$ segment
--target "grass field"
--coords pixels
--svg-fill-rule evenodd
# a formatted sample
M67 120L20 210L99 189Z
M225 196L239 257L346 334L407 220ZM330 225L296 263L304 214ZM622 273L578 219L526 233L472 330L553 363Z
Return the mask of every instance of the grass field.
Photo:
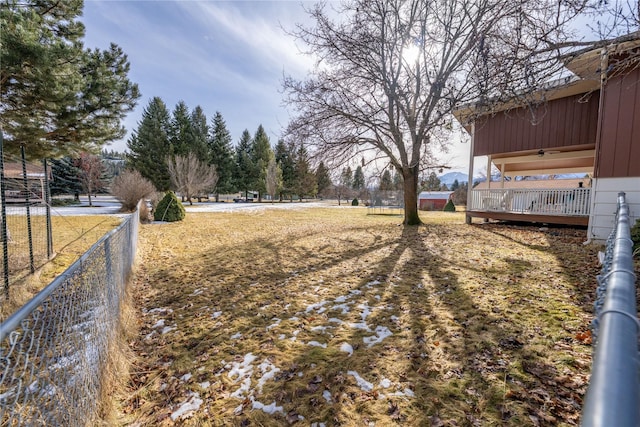
M28 275L28 242L26 233L13 233L10 251L13 256L10 260L10 265L23 265L23 272L17 276L17 280L10 284L9 300L0 299L0 320L6 317L24 304L66 269L104 235L121 223L122 219L118 217L102 215L94 215L90 216L76 216L70 217L52 216L52 231L53 249L56 256L42 267L38 269L34 275ZM35 217L34 230L42 235L41 239L44 253L39 259L43 263L42 256L46 261L46 224L43 217Z
M142 225L139 248L140 262L132 290L139 310L137 336L128 343L136 355L125 395L121 396L119 422L132 425L247 426L307 425L316 426L353 425L469 426L577 425L590 367L591 349L588 331L598 266L595 246L583 246L584 230L479 224L465 226L463 214L421 213L426 226L402 228L399 217L366 215L366 209L328 209L188 214L184 222Z

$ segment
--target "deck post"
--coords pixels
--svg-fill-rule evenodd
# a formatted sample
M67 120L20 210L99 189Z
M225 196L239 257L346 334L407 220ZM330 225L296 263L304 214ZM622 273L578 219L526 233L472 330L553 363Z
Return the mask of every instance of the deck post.
M474 170L474 146L475 124L475 120L471 124L471 128L470 149L469 168L468 172L467 195L467 202L466 211L468 212L472 205L473 174ZM466 224L472 224L472 218L467 212L465 220Z

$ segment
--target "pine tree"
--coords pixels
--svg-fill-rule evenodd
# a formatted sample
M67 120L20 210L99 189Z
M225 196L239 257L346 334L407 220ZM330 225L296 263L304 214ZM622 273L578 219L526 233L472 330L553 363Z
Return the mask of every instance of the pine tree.
M252 145L251 136L248 130L245 129L236 148L235 159L235 184L236 188L245 193L245 198L247 197L247 193L253 182L253 174L254 166L252 162L252 155L251 151Z
M75 165L75 160L67 156L62 158L50 160L51 166L51 171L52 179L50 184L51 194L54 195L73 194L77 199L82 189L79 179L80 169Z
M0 8L0 83L0 95L2 106L0 110L0 127L4 130L4 152L15 153L25 144L28 157L35 158L77 155L84 150L96 152L106 143L122 137L126 134L120 122L135 106L139 95L138 87L128 80L129 63L122 49L113 44L106 50L85 50L83 46L84 27L80 20L83 4L81 0L58 1L54 0L5 1Z
M254 166L253 175L253 189L258 191L258 201L261 202L262 196L266 191L266 172L270 156L272 152L269 139L262 125L259 125L258 129L257 129L252 141L252 148L251 152L252 156L252 162Z
M174 156L186 156L191 150L190 138L192 134L191 129L191 122L188 109L184 101L180 101L175 107L173 111L169 131L169 140L171 144Z
M207 142L208 146L209 164L215 165L218 175L218 182L216 192L216 201L219 201L219 193L225 194L235 192L236 188L234 184L234 157L232 145L232 139L230 134L226 127L226 124L220 112L216 112L213 121L213 125Z
M453 191L457 190L460 186L458 179L455 179L451 186L451 190Z
M317 185L317 190L318 194L322 197L328 196L329 192L330 192L333 185L330 175L328 170L322 161L321 161L318 166L315 173Z
M127 158L129 165L140 172L142 176L150 180L159 191L167 191L170 187L170 178L166 161L174 154L169 141L170 121L169 113L165 104L159 97L154 97L143 112L141 121L133 132L127 144L130 151Z
M431 172L428 177L427 180L423 180L420 184L420 191L439 191L441 187L441 183L435 172Z
M208 163L209 159L207 143L209 130L206 116L203 111L202 107L198 105L191 113L190 120L190 135L188 139L189 148L189 152L195 154L196 158L202 162Z
M380 179L379 190L382 191L389 191L393 190L393 183L391 174L389 170L390 169L385 169Z
M362 167L358 166L353 176L352 187L355 191L359 192L365 188L365 179Z
M306 196L316 197L317 193L317 185L315 176L311 170L307 151L303 143L301 143L296 151L295 162L295 168L297 181L295 187L296 193L299 197L301 201Z
M291 143L288 144L282 139L278 141L275 150L275 158L282 171L283 183L280 192L280 202L283 198L283 195L287 195L291 198L295 190L294 188L296 184L297 176L296 178L295 159L295 146Z

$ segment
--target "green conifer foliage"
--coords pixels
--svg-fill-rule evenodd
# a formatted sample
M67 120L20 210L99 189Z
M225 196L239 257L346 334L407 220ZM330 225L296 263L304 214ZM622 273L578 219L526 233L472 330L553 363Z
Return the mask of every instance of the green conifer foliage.
M444 206L443 211L446 212L454 212L456 211L455 206L452 199L449 199L446 205Z
M161 201L159 202L154 211L154 220L159 221L173 222L183 220L186 214L184 207L173 192L169 190L165 195Z

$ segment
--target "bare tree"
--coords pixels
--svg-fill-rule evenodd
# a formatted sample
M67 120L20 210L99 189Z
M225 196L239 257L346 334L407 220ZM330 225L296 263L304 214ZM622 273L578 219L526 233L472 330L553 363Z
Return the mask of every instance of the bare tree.
M87 153L81 153L79 159L77 159L76 164L80 171L78 177L83 190L87 193L88 197L89 206L92 206L92 195L93 195L105 188L104 176L105 169L101 159L95 155Z
M157 191L151 181L145 178L136 170L126 170L113 180L111 187L111 194L122 203L123 210L130 212L134 211L139 201L144 198L152 196Z
M269 194L272 203L277 193L282 187L283 182L282 171L279 165L276 163L274 154L270 152L270 157L267 166L265 180L265 185L267 194Z
M369 159L385 158L402 176L404 182L405 224L420 224L417 206L417 186L421 168L433 165L433 147L448 140L440 137L440 131L451 127L451 112L454 107L474 101L498 100L529 93L538 84L558 75L563 66L561 59L567 47L583 44L571 42L566 25L587 7L588 0L447 0L432 2L417 0L353 0L343 3L335 21L326 5L318 5L308 11L316 23L313 27L298 26L292 34L309 48L307 52L317 57L316 67L304 82L291 77L284 78L285 101L296 109L297 115L288 126L289 137L304 141L336 166L357 156Z
M204 162L201 162L194 153L190 153L186 156L177 156L173 159L168 159L167 162L172 185L175 191L180 193L192 204L192 197L198 196L205 192L213 190L217 184L218 176L216 170L215 165L208 165Z

